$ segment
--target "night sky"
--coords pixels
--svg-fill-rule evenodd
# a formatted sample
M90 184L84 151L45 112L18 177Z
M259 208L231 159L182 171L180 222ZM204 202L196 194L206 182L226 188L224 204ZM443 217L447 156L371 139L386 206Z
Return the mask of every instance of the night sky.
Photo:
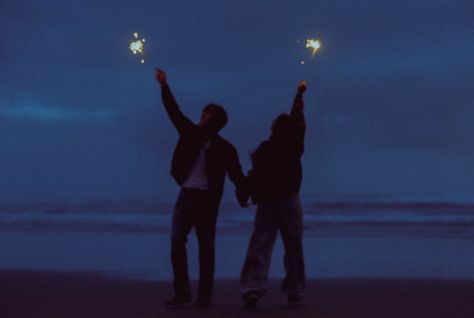
M268 136L272 118L289 109L299 80L305 78L309 86L306 96L307 134L302 193L338 196L351 194L407 196L437 198L474 198L474 2L470 0L353 1L277 0L202 1L0 0L0 201L39 201L117 200L140 198L161 201L173 201L178 188L169 174L171 157L178 136L162 107L159 88L154 78L154 66L167 70L170 85L183 111L196 122L203 106L212 101L224 105L229 115L229 124L221 133L237 147L245 172L250 168L248 153ZM127 48L135 32L146 39L146 63L142 64ZM312 61L304 43L307 38L320 38L324 46ZM233 196L228 184L226 198Z

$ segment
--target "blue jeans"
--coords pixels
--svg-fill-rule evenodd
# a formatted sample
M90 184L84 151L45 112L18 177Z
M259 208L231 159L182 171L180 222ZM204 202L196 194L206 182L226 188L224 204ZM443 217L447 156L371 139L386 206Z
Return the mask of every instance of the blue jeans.
M211 191L207 190L203 190L182 188L177 200L173 216L171 239L171 258L173 270L175 295L178 297L189 298L191 297L187 258L186 244L188 235L194 227L195 229L198 242L200 275L199 280L199 297L211 298L213 286L214 270L216 221L218 212L219 201Z
M284 260L286 275L281 285L282 290L290 296L302 297L305 289L305 273L302 240L303 233L302 216L302 211L299 194L295 194L269 203L258 204L256 214L253 232L249 244L244 264L241 273L241 281L242 291L244 295L250 293L262 297L266 292L265 284L267 279L273 248L279 230L285 249Z

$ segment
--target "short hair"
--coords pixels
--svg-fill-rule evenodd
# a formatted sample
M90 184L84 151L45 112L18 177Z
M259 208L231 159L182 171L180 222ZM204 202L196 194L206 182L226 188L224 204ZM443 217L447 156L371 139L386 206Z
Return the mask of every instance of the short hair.
M203 111L209 110L212 111L212 116L207 125L212 130L217 133L218 132L226 125L228 121L228 117L226 112L224 108L222 106L212 103L210 103L204 107Z

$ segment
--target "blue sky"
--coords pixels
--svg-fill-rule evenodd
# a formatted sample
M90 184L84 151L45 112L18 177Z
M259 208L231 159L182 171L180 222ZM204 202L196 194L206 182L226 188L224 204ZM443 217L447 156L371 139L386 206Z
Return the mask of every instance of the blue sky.
M75 200L144 198L160 201L173 201L177 188L169 174L171 156L177 137L162 108L158 87L154 79L154 65L167 70L170 84L184 112L196 121L203 106L211 101L224 104L231 120L221 134L237 146L245 170L250 169L248 153L267 137L272 119L281 112L289 110L297 82L303 78L307 80L306 109L308 127L304 165L303 193L328 195L367 194L438 197L474 196L474 3L469 1L193 1L8 1L0 1L0 201ZM134 31L146 39L146 62L143 66L127 49ZM324 46L313 61L303 43L307 37L320 37ZM226 197L233 196L228 184Z

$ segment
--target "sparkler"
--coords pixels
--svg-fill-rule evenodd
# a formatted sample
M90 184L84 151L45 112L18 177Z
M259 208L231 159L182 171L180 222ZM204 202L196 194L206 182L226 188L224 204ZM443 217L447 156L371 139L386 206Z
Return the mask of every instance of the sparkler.
M315 55L318 50L321 46L320 40L308 39L306 41L306 48L308 48L312 49L312 57L313 59Z
M311 59L313 59L318 51L321 47L321 43L320 40L308 38L305 43L305 47L311 50ZM314 74L314 67L313 70L312 70L305 66L305 67L302 68L301 74L303 78L308 77L310 77L316 81L317 81L318 75L319 74ZM300 87L305 86L306 86L306 83L303 79L300 83ZM304 59L300 60L300 65L304 66L306 64ZM301 43L298 39L297 43L299 44ZM311 70L311 74L310 76L310 72Z
M137 32L135 32L134 35L134 37L130 43L129 48L132 52L135 55L139 54L140 55L143 57L144 55L144 47L145 39L140 39ZM145 63L144 57L143 59L142 57L141 62L142 64Z
M311 39L307 39L305 45L305 47L311 49L312 51L311 55L311 59L313 59L316 54L321 47L321 43L320 40ZM302 65L305 65L306 61L303 59L298 62ZM302 42L299 40L298 40L295 42L299 44Z

